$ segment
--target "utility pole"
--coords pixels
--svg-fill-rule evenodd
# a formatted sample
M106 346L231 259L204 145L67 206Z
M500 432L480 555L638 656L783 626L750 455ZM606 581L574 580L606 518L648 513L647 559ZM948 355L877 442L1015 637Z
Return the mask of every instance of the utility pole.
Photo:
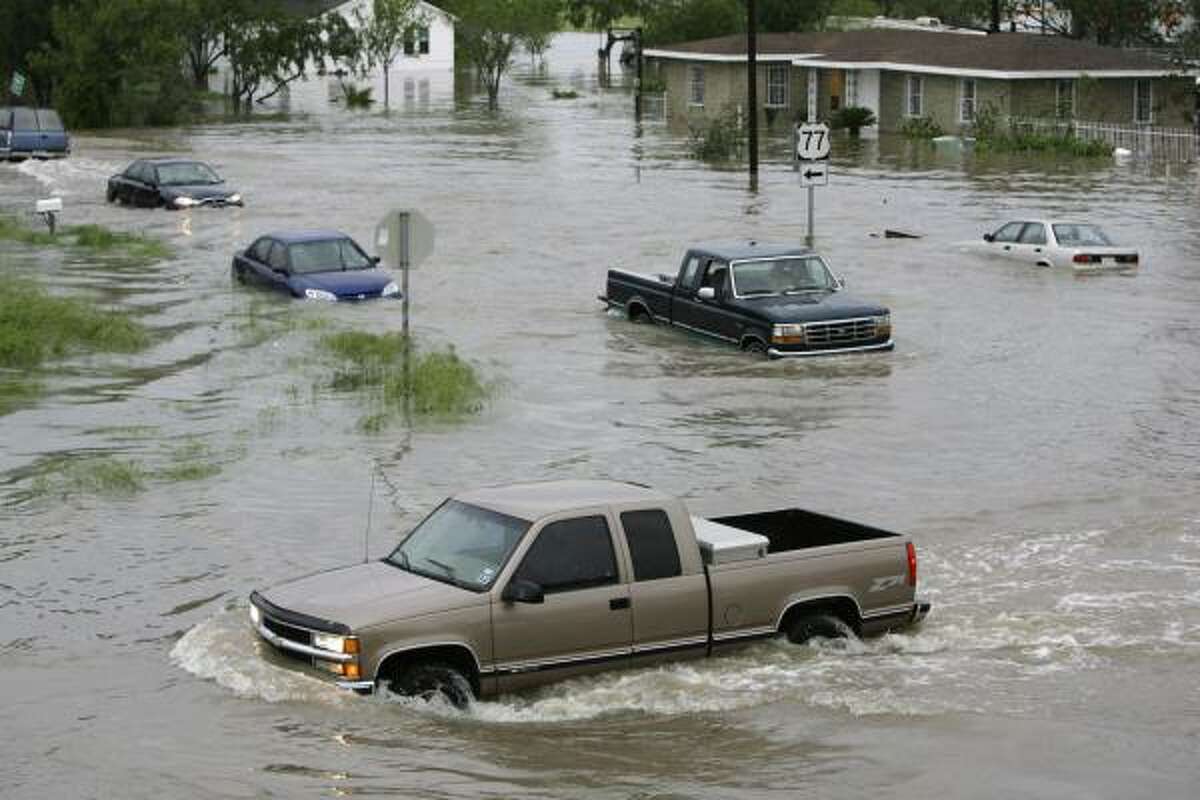
M747 49L748 113L749 176L751 190L757 190L758 182L758 157L757 72L757 25L756 0L747 0Z
M991 0L991 18L990 33L996 33L1000 31L1000 22L1001 18L1000 5L1000 0Z

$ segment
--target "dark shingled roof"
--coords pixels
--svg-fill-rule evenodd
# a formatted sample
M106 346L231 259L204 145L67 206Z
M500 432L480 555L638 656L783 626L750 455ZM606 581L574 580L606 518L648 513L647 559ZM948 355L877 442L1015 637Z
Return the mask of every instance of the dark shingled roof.
M905 64L935 68L1008 72L1071 71L1094 72L1114 70L1171 72L1170 63L1145 53L1097 45L1056 36L1015 33L1000 33L985 35L898 29L867 29L844 32L780 33L758 34L759 56L812 54L821 61ZM682 54L745 56L746 36L736 35L662 46L653 50Z

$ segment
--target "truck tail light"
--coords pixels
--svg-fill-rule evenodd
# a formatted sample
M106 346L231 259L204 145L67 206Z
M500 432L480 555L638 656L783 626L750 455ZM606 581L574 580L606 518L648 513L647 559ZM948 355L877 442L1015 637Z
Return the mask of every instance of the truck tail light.
M911 541L906 544L907 556L907 582L909 586L915 587L917 582L917 557L915 545Z
M1073 263L1087 264L1101 261L1099 257L1088 254L1078 253L1073 256Z

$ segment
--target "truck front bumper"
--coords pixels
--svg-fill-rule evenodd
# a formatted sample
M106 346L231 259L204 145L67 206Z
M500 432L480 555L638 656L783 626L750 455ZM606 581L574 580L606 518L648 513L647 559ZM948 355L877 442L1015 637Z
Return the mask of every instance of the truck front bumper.
M910 624L918 624L927 616L931 609L931 602L917 599L914 604L910 620Z
M886 342L866 345L816 350L782 350L771 346L767 351L767 355L772 358L793 358L815 356L844 354L877 351L885 351L894 349L894 341L890 339Z

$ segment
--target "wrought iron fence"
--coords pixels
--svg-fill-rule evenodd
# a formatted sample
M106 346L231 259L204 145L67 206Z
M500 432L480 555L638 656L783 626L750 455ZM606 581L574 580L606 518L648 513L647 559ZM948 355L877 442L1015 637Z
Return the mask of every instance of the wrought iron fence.
M1071 136L1088 141L1102 141L1114 148L1124 148L1137 158L1194 161L1200 159L1200 133L1186 128L1171 128L1148 125L1135 125L1069 120L1013 118L1009 122L1015 131L1043 135Z

